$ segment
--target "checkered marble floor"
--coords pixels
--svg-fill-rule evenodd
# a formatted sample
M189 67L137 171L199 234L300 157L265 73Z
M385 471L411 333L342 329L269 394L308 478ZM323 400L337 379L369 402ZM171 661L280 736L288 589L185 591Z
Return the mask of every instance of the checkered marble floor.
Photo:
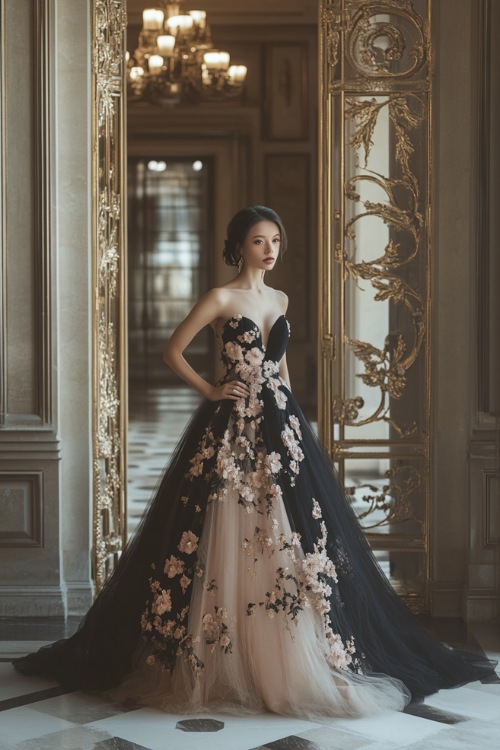
M131 392L129 405L128 454L128 529L129 535L133 533L147 503L151 497L161 474L168 463L172 452L191 416L200 402L200 398L193 390L186 387L164 387L166 388L149 389L143 393Z
M99 694L66 691L48 680L21 677L10 664L11 657L27 652L74 629L76 623L65 624L49 620L20 626L14 621L0 621L0 750L205 750L371 750L497 750L500 746L500 680L486 684L474 683L457 689L439 692L420 703L411 705L402 713L393 712L373 717L356 719L327 719L314 722L267 713L251 716L207 715L191 717L170 715L155 709L115 705ZM476 625L473 631L466 632L457 621L444 621L452 636L446 640L454 643L459 632L463 646L480 648L494 658L500 658L500 632L497 625ZM435 621L443 639L443 623ZM37 632L44 637L43 641L36 638Z

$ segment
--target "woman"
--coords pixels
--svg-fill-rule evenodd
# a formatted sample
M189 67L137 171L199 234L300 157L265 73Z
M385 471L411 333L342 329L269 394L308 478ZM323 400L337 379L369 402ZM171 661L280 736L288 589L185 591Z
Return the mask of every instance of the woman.
M390 586L378 566L328 461L292 394L285 353L289 335L286 295L264 284L264 274L286 250L286 234L280 218L269 208L257 206L240 210L230 223L223 258L239 272L231 282L206 294L174 332L165 349L165 361L205 398L188 426L160 483L150 506L112 576L74 636L14 662L19 672L51 676L74 688L104 688L120 684L119 693L172 711L231 710L240 712L269 710L284 714L346 716L403 708L409 700L490 675L494 665L484 658L453 650L429 637ZM193 370L181 354L198 331L211 324L219 344L225 374L216 386L208 383Z

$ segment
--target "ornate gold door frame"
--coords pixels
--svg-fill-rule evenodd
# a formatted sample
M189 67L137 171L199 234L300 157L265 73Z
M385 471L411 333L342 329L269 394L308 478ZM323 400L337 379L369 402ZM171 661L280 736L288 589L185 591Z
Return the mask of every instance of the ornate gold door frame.
M320 12L320 188L321 238L320 247L319 394L320 402L319 427L321 439L336 464L372 546L386 566L390 580L416 610L427 610L429 582L430 432L430 311L431 48L430 29L431 0L323 0Z
M393 581L418 609L427 608L429 575L430 433L430 131L431 125L430 0L322 0L320 11L320 195L321 203L320 284L320 435L340 471L375 550L384 551ZM126 539L126 310L124 53L126 24L125 0L93 0L92 71L93 166L94 204L93 290L94 578L98 590L113 567Z
M127 323L126 302L126 244L125 103L124 64L126 23L125 0L92 0L92 94L93 156L92 173L93 195L93 492L93 575L97 592L111 571L126 540L126 440L127 406L126 345Z

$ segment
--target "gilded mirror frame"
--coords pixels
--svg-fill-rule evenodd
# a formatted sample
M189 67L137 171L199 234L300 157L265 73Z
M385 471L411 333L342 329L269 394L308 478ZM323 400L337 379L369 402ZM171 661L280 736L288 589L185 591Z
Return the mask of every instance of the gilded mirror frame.
M126 202L125 50L126 20L125 0L92 0L92 118L93 250L92 257L93 313L93 549L92 553L93 575L96 591L100 589L111 572L126 541L127 383Z

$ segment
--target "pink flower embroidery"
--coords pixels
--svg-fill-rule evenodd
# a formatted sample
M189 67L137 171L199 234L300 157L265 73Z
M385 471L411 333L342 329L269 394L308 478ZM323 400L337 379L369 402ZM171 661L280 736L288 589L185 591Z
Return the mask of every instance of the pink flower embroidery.
M164 568L164 572L169 578L173 578L177 575L182 573L184 569L184 562L175 556L171 555L169 559L165 563Z
M322 518L322 514L321 509L319 504L316 500L315 498L312 498L313 505L312 516L315 520L316 519Z
M170 611L172 607L172 603L170 594L170 590L168 591L162 589L160 592L155 595L152 606L152 611L154 614L161 615L165 613Z
M331 628L327 627L325 631L330 651L327 657L328 662L336 669L347 669L352 660L352 655L355 651L354 640L353 637L344 644L339 634L334 633Z
M225 351L229 359L234 362L238 362L243 361L243 352L241 346L233 342L230 341L225 344Z
M269 454L265 457L266 471L268 473L275 474L279 473L282 467L280 454L274 451Z
M264 355L261 349L255 347L246 352L245 357L247 361L251 366L255 367L259 367L263 361Z
M232 649L232 644L228 632L228 627L226 623L227 615L226 609L215 606L214 609L215 614L206 613L202 619L202 629L205 635L207 644L212 644L211 652L213 652L218 644L224 653L229 653Z
M237 337L239 341L243 343L252 344L255 339L257 335L257 331L255 329L251 329L253 330L247 331Z
M197 550L198 546L199 537L190 531L185 531L182 535L181 539L177 548L182 552L186 554L191 554Z
M296 433L299 439L303 438L302 437L300 428L300 424L299 420L295 415L291 415L289 419L290 424Z
M282 440L284 444L288 449L288 453L292 459L290 466L291 471L298 475L299 472L299 462L303 460L304 456L303 452L298 443L293 430L288 426L287 424L281 434Z
M276 389L274 394L277 406L281 409L286 409L287 397L280 389Z

